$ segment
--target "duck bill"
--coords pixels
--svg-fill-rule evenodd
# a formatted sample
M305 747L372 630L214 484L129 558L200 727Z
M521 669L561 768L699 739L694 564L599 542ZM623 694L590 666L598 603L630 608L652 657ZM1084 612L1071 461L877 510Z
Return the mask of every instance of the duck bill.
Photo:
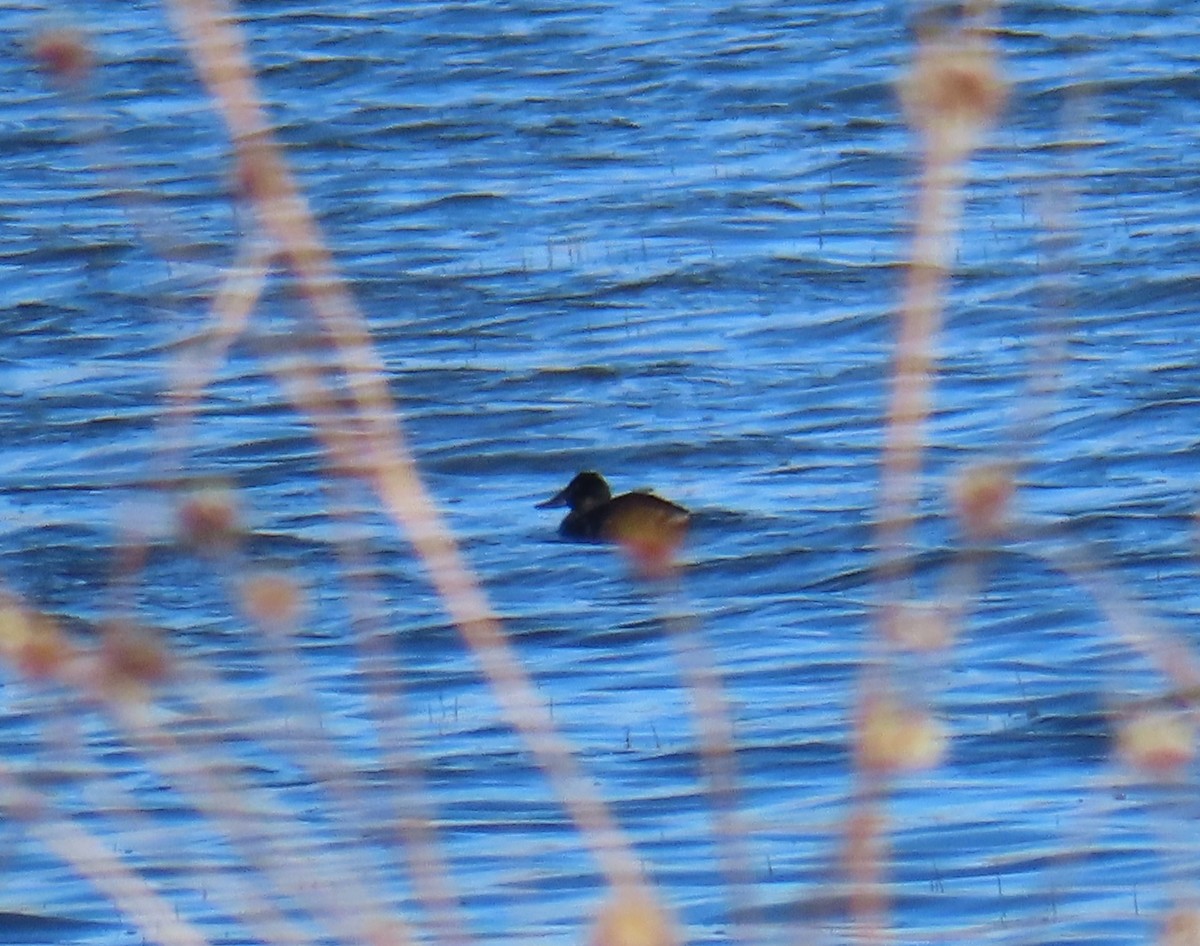
M536 504L534 508L549 508L567 506L567 501L566 497L567 489L565 488L549 499Z

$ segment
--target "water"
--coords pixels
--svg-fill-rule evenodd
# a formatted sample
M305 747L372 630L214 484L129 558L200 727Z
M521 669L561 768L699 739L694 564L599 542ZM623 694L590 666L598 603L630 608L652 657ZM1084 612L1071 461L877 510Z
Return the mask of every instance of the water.
M844 909L826 894L850 787L848 718L874 597L869 577L885 390L915 168L893 87L909 51L906 7L874 4L363 3L341 10L267 2L246 7L247 37L280 138L372 329L421 469L553 714L695 942L727 942L729 930L689 708L663 611L684 607L725 676L733 708L751 864L767 937L844 933ZM1024 460L1020 508L1042 532L999 553L965 635L948 659L908 671L954 735L948 765L904 784L893 806L896 926L905 940L1141 942L1165 901L1196 866L1195 806L1125 784L1112 764L1106 710L1123 697L1154 692L1157 680L1108 628L1094 601L1055 569L1052 555L1083 547L1105 565L1108 583L1193 637L1196 448L1197 102L1193 22L1174 8L1113 2L1090 10L1052 4L1003 10L1000 42L1014 91L1002 123L974 164L945 332L920 536L932 585L953 548L942 483L958 465L999 454ZM4 25L0 293L8 342L0 373L6 451L0 461L4 580L22 595L83 628L114 607L114 552L131 520L151 538L136 611L264 718L295 713L284 678L228 613L226 574L172 550L168 504L147 485L159 472L157 421L176 343L198 329L245 220L230 203L226 142L181 50L153 5L47 7L26 2L0 13ZM385 603L387 650L372 669L404 679L413 720L410 731L472 924L482 939L578 940L596 904L601 879L545 782L508 728L402 540L371 510L357 528ZM345 583L328 580L345 529L330 521L318 447L264 367L312 328L277 277L213 386L195 433L191 470L237 480L254 533L249 555L299 574L313 599L301 648L327 728L387 805L386 751L368 724L368 672L348 642ZM85 713L82 750L63 755L55 700L12 679L5 685L5 755L64 809L109 832L190 910L198 910L193 873L232 858L204 821ZM584 467L604 470L619 490L650 485L697 513L678 600L658 601L610 551L558 542L554 515L531 508ZM1 908L70 919L54 935L100 943L136 941L128 923L14 826ZM21 43L48 16L86 23L102 63L91 101L57 96L30 67ZM253 746L243 761L283 808L328 831L301 773ZM106 780L158 801L145 824L122 823ZM241 942L232 920L208 919L209 936ZM29 932L15 920L0 925L15 943Z

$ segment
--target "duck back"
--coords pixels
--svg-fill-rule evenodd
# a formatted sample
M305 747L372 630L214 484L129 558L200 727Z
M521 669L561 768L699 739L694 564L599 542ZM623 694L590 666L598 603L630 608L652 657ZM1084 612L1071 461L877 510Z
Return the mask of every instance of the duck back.
M631 492L617 496L607 503L593 510L591 516L584 516L590 521L579 524L585 532L578 537L594 540L627 544L650 543L677 544L689 522L689 513L683 507L648 492Z

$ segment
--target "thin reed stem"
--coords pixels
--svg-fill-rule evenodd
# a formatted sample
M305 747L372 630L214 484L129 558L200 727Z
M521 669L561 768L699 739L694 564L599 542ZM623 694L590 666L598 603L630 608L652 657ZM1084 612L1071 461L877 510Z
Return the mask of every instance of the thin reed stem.
M884 639L894 638L893 627L900 602L910 594L906 584L910 576L909 540L916 514L928 416L937 369L933 351L942 318L944 289L962 201L963 168L960 161L931 155L919 184L917 218L912 254L901 305L885 427L878 540L880 552L880 590L883 598L882 625Z
M180 915L176 907L157 893L143 877L125 863L120 856L100 839L71 820L58 815L44 803L40 796L24 786L15 775L4 766L0 766L0 805L13 820L18 820L54 854L72 866L129 917L134 917L143 931L164 946L211 946L209 939L193 924Z
M888 861L883 827L892 766L906 767L936 758L934 726L928 718L912 717L894 700L893 668L882 645L902 638L905 603L912 599L911 539L919 502L927 426L936 371L934 346L941 326L945 292L961 212L966 163L982 132L1003 103L1005 88L996 73L994 54L982 31L993 11L987 3L967 11L977 22L972 30L961 27L921 40L902 92L905 108L923 146L911 256L901 302L884 437L878 542L877 590L880 598L873 652L861 672L856 696L855 767L857 789L847 831L847 853L851 884L851 911L858 940L869 945L883 942L890 912L885 875ZM902 735L914 758L906 760L885 743Z
M714 831L728 895L733 941L744 944L753 942L757 932L758 918L752 895L753 881L747 845L748 833L743 819L739 817L739 798L735 736L729 705L718 669L714 665L710 654L698 636L699 630L695 617L673 609L664 601L664 623L674 643L684 684L692 702L692 710L714 818Z
M447 611L478 659L508 718L529 745L613 886L639 887L644 884L638 862L608 810L576 764L568 743L556 733L552 720L426 490L406 446L385 380L384 367L373 347L363 319L343 282L339 279L305 200L297 189L270 134L238 32L228 8L215 0L171 0L169 7L200 74L228 126L238 159L243 187L265 232L274 239L302 294L323 326L337 354L365 437L362 454L384 508L405 532L425 565Z

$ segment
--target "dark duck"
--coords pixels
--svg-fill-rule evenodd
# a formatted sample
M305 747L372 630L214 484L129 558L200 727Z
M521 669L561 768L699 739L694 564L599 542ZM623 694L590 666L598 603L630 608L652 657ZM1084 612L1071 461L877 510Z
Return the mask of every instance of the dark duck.
M566 506L570 510L560 524L559 531L562 536L576 540L594 542L612 542L634 546L675 547L681 542L688 526L690 514L685 508L646 491L628 492L614 497L607 482L598 472L586 471L578 473L564 489L546 501L537 504L537 509Z

